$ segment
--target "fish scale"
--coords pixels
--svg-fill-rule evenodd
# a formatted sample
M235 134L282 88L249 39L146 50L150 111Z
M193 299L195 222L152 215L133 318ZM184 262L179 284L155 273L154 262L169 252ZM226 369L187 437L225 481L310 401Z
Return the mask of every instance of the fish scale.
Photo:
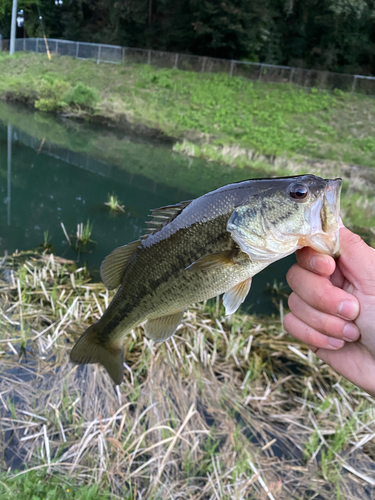
M327 180L311 175L272 179L256 179L228 185L189 202L153 210L147 234L137 241L116 249L102 262L101 273L103 281L109 289L119 289L101 318L84 332L71 351L71 360L80 364L96 362L103 364L117 385L123 379L124 339L131 329L146 320L145 334L156 341L164 341L174 333L182 319L183 313L191 304L223 294L226 313L233 313L244 300L249 290L252 277L268 265L306 245L335 256L339 248L338 231L341 179Z

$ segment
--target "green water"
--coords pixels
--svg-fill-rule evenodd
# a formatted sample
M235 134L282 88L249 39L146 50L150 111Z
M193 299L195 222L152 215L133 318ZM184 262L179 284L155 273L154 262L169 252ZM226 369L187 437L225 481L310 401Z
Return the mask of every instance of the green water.
M93 127L46 115L28 112L24 109L0 103L0 255L12 252L36 248L43 242L47 230L49 242L57 255L77 261L77 265L86 264L95 279L99 279L98 269L103 258L116 247L137 239L143 233L150 209L191 199L227 183L244 179L245 172L202 160L188 158L172 152L171 145L147 141L105 128ZM285 281L285 272L293 261L293 256L272 265L255 278L246 306L257 312L276 312L266 285L275 281ZM81 249L79 253L69 246L61 226L63 222L72 242L79 223L85 223L89 220L93 225L91 238L95 242ZM114 216L104 204L111 193L115 193L125 206L125 213ZM259 176L259 172L254 172L254 176Z

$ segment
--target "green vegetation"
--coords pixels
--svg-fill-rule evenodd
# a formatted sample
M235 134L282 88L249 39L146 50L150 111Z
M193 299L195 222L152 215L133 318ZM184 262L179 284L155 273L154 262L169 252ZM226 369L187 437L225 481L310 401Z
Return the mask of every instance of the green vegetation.
M78 248L82 246L87 245L90 243L94 243L94 242L91 238L91 236L93 228L93 223L92 223L88 220L86 224L82 223L77 224L76 239L76 248Z
M227 0L223 2L212 0L165 0L161 2L143 1L114 2L109 0L103 0L99 3L84 2L84 7L79 3L63 2L54 7L49 0L20 0L19 5L25 12L25 30L28 37L47 37L88 42L98 42L118 45L209 56L231 59L262 62L359 74L368 74L374 70L373 34L375 30L374 5L372 0L323 0L319 2L303 2L268 0ZM0 0L0 32L9 39L12 0ZM26 34L19 30L19 37ZM39 19L43 15L43 24Z
M213 302L188 310L181 329L165 344L154 344L145 337L142 327L137 327L125 341L126 374L124 382L115 391L105 370L95 364L76 368L69 363L68 354L73 341L93 321L99 317L113 295L100 283L91 283L86 269L75 269L73 262L50 255L28 252L7 257L3 265L4 273L0 278L0 391L2 395L0 411L0 496L5 499L80 498L114 498L133 500L143 497L153 500L172 497L213 499L222 491L222 499L245 498L252 500L268 497L283 500L312 500L318 496L325 500L365 497L374 493L375 446L372 437L375 431L374 399L341 378L303 346L289 337L282 328L283 306L278 316L261 318L238 313L224 319L222 303ZM14 460L20 460L29 470L23 474L13 471L5 472ZM20 325L28 332L23 358L17 352L22 341ZM274 295L286 305L283 289L274 285Z
M70 115L94 120L109 121L118 125L126 123L130 126L153 129L161 135L189 140L199 147L208 145L212 148L204 151L204 156L210 157L213 151L235 146L246 151L248 166L254 166L260 161L273 164L279 156L301 162L307 158L375 166L374 116L375 104L373 99L339 91L332 94L314 89L310 92L287 84L268 84L220 74L209 74L162 69L144 65L109 65L54 55L51 62L41 54L18 53L15 58L0 55L0 69L4 76L0 84L0 95L34 105L40 109L69 112Z
M0 473L0 493L2 500L108 500L112 497L109 490L105 491L97 486L79 485L76 481L71 479L65 475L59 474L51 474L47 472L45 466L41 469L31 470L13 474ZM124 500L132 500L132 497L124 497Z
M75 107L79 109L87 109L94 108L99 100L96 90L80 82L73 87L66 81L54 78L47 74L41 80L37 85L37 98L35 102L35 107L41 111L54 112L59 112L65 110L69 107Z
M113 194L112 195L108 195L108 201L103 204L106 206L108 206L111 211L115 213L120 212L124 213L125 212L124 207L125 206L121 204L122 202L118 200L118 199L117 195Z

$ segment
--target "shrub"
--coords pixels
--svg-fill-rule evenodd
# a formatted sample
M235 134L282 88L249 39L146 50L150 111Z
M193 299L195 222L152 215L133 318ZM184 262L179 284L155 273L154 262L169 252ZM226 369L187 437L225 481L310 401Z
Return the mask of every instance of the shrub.
M68 82L61 80L56 80L47 74L40 82L37 88L38 96L34 106L42 111L59 111L64 108L67 104L64 97L70 88L70 84Z
M82 108L91 108L95 107L99 100L98 92L93 88L86 85L80 82L74 88L69 91L65 97L66 102L70 105L76 105Z

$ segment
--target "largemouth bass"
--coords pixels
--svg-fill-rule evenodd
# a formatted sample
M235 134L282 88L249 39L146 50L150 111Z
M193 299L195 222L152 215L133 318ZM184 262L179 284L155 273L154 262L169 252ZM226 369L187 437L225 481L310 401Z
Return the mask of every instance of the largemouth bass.
M173 335L182 319L184 312L191 304L224 294L223 301L227 314L233 314L248 295L252 277L270 264L305 246L309 246L321 252L337 257L339 252L339 211L341 179L329 180L310 175L292 177L249 180L228 185L190 201L153 210L147 234L138 240L116 249L102 262L101 278L108 289L119 289L102 317L85 331L71 350L70 360L80 364L101 362L117 385L123 380L124 338L135 327L145 320L145 334L156 342L165 341Z

